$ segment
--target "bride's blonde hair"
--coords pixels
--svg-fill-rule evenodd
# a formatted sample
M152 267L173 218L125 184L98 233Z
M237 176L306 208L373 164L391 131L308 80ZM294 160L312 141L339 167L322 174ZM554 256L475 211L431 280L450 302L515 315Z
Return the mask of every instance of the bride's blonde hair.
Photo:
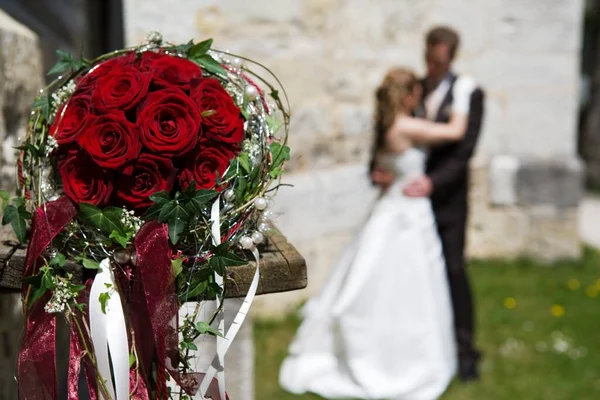
M412 70L402 67L397 67L388 71L379 87L376 89L376 101L375 108L373 158L377 152L384 148L386 132L391 128L398 113L408 113L413 110L407 110L404 105L406 96L411 94L419 83L418 78Z

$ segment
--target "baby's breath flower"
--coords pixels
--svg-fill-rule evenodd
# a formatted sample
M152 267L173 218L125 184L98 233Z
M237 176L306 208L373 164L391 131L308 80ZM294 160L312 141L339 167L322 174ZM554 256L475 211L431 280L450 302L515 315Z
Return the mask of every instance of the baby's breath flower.
M128 228L134 231L135 232L133 236L135 237L135 233L137 233L141 227L142 223L142 221L139 217L135 216L135 214L133 210L128 210L124 207L123 212L121 219L121 222Z
M161 45L163 41L163 37L162 36L159 32L155 31L151 31L147 34L146 39L146 41L151 44L156 45Z
M50 278L55 282L55 288L51 298L45 306L44 308L46 312L51 313L59 313L65 311L68 303L73 297L74 299L75 294L69 287L67 283L54 277Z
M69 82L60 88L52 94L52 105L54 110L58 110L63 104L65 104L74 92L76 87L74 80L70 80Z

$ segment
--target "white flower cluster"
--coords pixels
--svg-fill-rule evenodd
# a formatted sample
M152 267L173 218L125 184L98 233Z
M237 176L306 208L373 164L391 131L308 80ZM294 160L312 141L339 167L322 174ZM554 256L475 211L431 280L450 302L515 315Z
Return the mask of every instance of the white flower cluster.
M146 41L151 44L156 45L161 45L163 41L163 37L162 34L156 31L150 31L146 36Z
M58 148L58 143L54 137L50 135L48 135L46 143L45 154L46 156L50 156L48 155L57 148Z
M52 105L54 110L58 110L71 96L74 92L76 87L74 80L70 80L67 84L62 87L52 94Z
M142 223L142 219L136 216L135 215L134 211L130 210L128 210L124 208L123 213L121 218L121 222L128 228L132 229L133 231L137 233L141 227Z
M259 144L257 141L250 139L245 139L242 144L242 151L248 154L251 161L253 165L257 165L260 161L261 157L261 149Z
M75 297L74 296L73 292L69 289L67 285L64 281L59 280L56 282L56 286L53 292L53 296L44 307L45 311L49 313L57 313L64 312L66 308L68 301Z

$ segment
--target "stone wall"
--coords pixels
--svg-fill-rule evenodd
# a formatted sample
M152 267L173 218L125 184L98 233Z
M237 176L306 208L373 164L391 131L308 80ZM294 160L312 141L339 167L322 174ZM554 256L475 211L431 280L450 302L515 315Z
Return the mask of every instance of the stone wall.
M18 137L23 135L28 119L31 103L43 81L42 63L38 40L35 34L0 10L0 142L2 146L0 150L0 187L4 189L14 188L15 180L15 169L14 146L16 146ZM0 400L12 400L17 398L17 394L14 375L20 335L22 331L22 318L20 294L0 294Z
M267 313L285 311L318 288L341 251L365 217L376 194L367 181L366 166L371 139L372 92L388 67L404 64L422 72L423 35L433 24L448 23L459 29L464 41L455 70L474 75L487 92L485 125L474 166L472 209L469 234L469 254L478 257L514 257L525 255L555 259L580 255L576 226L576 210L579 199L582 168L575 155L580 35L583 6L581 0L377 0L254 0L180 0L169 5L157 0L124 0L127 43L139 43L148 30L160 30L169 41L186 41L190 38L214 37L216 46L254 58L269 66L282 80L291 98L293 115L290 142L294 153L287 181L296 187L282 189L276 203L282 213L277 224L308 259L310 288L301 292L262 297L255 310Z

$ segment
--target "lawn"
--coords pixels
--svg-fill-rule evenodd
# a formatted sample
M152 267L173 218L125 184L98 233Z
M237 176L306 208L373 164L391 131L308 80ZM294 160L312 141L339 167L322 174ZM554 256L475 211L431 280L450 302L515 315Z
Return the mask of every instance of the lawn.
M441 400L575 400L600 399L600 254L588 248L580 262L564 262L549 266L525 260L509 262L497 261L475 261L471 263L470 272L477 304L478 328L478 343L485 355L481 368L482 377L479 382L465 385L455 381ZM283 320L260 320L255 322L256 355L256 398L262 400L320 400L320 397L311 395L297 396L286 393L277 384L278 368L286 354L288 345L299 322L294 314Z

